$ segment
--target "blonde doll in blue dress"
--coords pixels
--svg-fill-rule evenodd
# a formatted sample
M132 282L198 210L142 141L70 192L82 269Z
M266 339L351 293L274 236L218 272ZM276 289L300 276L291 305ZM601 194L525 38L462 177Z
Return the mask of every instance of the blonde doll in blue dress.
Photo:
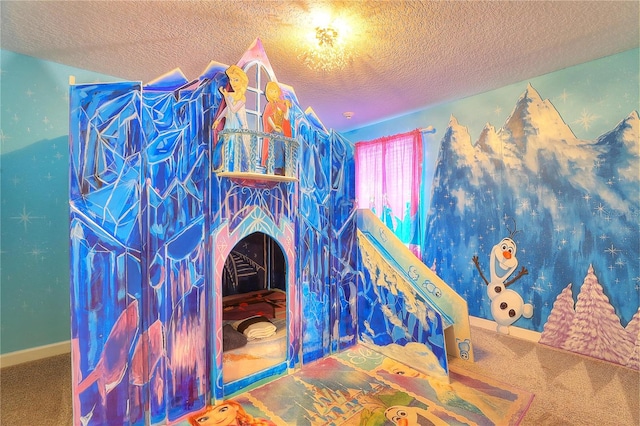
M214 123L213 128L217 128L221 118L225 118L224 129L248 129L247 115L246 110L246 95L249 79L245 72L238 66L232 64L225 72L228 77L232 91L228 91L225 86L218 89L225 99L225 106L218 116ZM242 143L240 149L241 155L241 159L236 158L235 161L240 161L242 171L247 171L250 160L250 135L242 135L241 137L233 136L234 147L236 143Z

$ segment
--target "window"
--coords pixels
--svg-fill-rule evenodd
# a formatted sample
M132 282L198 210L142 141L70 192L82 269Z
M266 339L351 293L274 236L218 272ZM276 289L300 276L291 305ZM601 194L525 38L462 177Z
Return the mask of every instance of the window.
M411 132L396 135L356 144L356 196L359 208L370 208L418 257L420 250L419 194L422 171L422 135L419 129Z
M244 70L248 77L249 81L247 89L245 106L247 114L248 127L252 130L262 131L262 115L264 107L264 87L268 81L273 81L275 77L268 74L267 70L260 62L251 62L245 66Z

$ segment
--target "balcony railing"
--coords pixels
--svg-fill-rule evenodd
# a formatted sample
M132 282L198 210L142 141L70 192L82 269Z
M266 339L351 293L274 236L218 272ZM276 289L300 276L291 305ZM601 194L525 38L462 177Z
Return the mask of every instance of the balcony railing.
M222 161L220 167L214 171L220 176L225 176L258 179L287 181L296 180L299 143L295 139L274 133L266 133L258 131L241 129L224 129L218 135L218 142L222 148ZM263 153L266 148L266 163L263 164Z

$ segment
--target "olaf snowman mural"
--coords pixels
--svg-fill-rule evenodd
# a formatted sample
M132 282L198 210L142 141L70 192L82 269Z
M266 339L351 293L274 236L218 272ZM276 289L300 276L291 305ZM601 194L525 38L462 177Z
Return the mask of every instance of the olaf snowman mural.
M533 305L524 303L523 299L517 292L506 287L512 284L523 276L528 274L528 270L524 266L513 279L507 280L518 267L518 261L516 257L517 246L513 238L517 232L514 220L514 230L512 231L507 227L510 233L509 237L504 238L497 244L493 246L490 256L490 280L486 279L479 265L478 258L475 254L472 259L487 287L487 292L491 302L491 313L497 325L497 331L509 335L509 326L523 316L530 319L533 315Z

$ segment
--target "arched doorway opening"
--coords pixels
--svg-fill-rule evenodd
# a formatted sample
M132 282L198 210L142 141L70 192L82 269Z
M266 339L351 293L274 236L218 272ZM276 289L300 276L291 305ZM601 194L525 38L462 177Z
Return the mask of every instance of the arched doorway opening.
M287 337L286 262L284 253L277 242L266 233L257 232L247 236L238 242L230 252L225 262L222 275L223 363L223 380L225 384L236 381L284 362L287 357Z

